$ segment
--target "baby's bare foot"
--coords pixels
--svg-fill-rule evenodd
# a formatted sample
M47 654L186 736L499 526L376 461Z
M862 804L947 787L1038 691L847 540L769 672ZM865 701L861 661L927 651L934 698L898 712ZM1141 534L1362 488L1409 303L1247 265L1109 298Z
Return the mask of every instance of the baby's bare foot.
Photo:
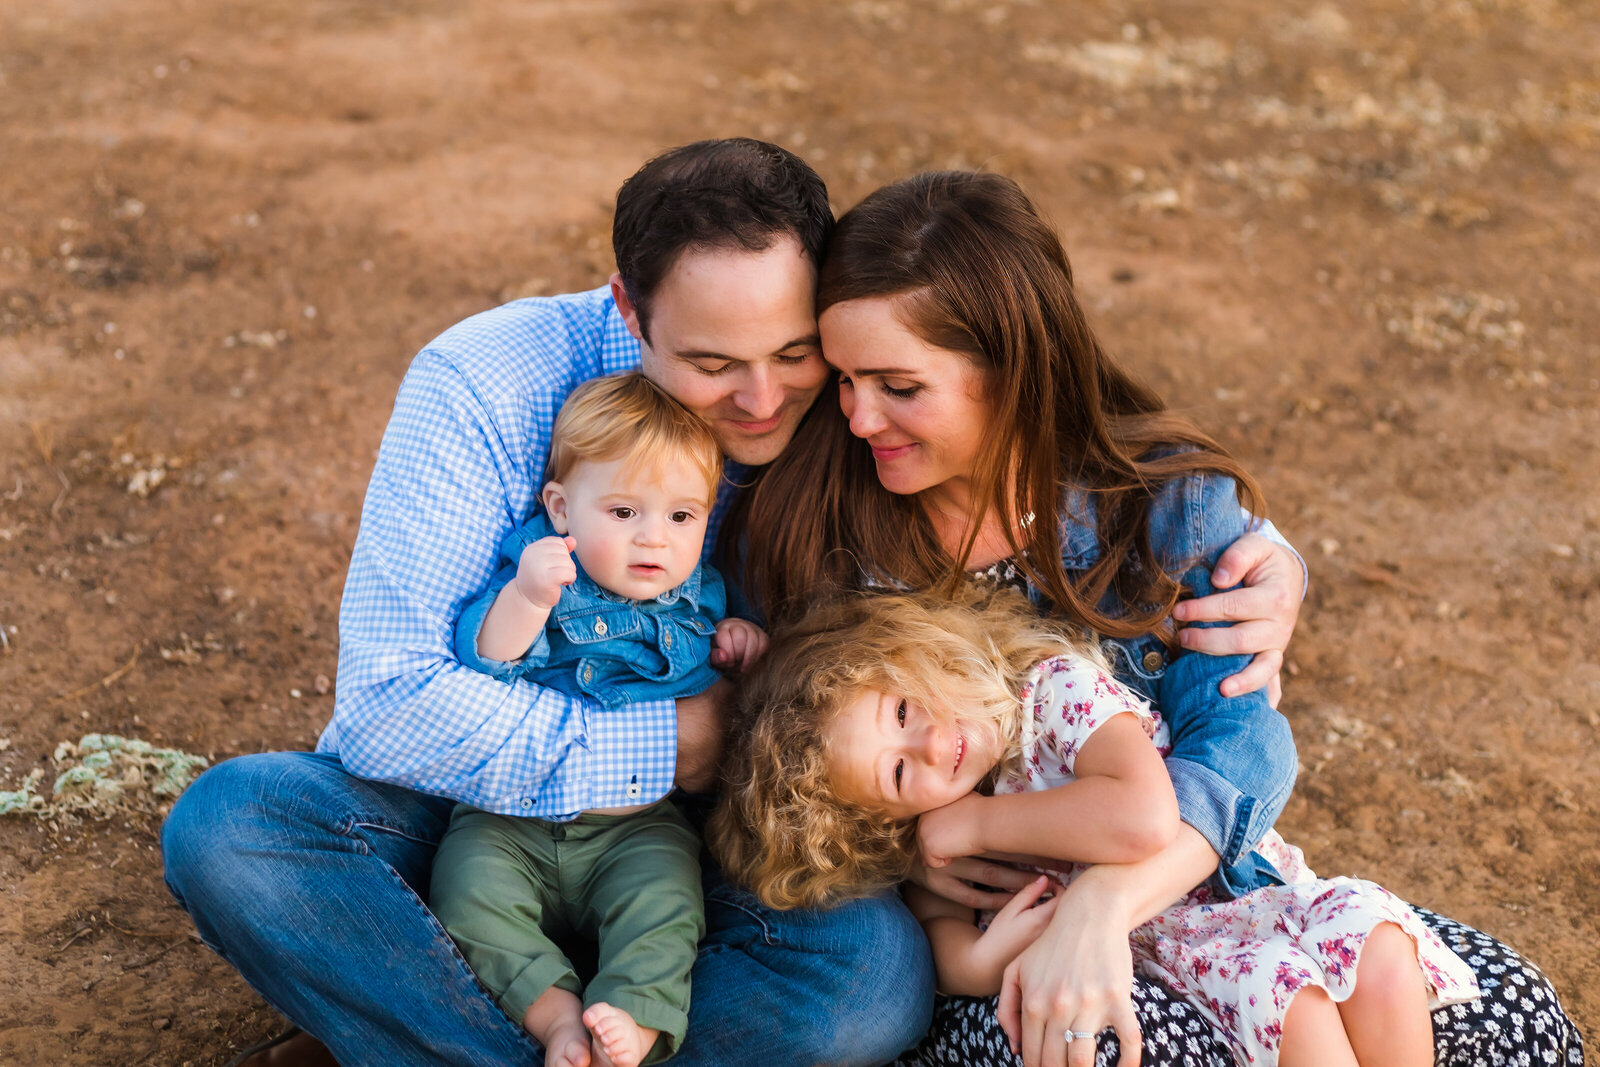
M552 986L528 1008L523 1021L524 1028L544 1046L546 1067L590 1067L592 1061L590 1036L582 1018L582 1004L574 993Z
M654 1043L659 1031L639 1026L628 1013L603 1002L597 1002L584 1012L582 1020L594 1037L594 1049L600 1067L638 1067Z

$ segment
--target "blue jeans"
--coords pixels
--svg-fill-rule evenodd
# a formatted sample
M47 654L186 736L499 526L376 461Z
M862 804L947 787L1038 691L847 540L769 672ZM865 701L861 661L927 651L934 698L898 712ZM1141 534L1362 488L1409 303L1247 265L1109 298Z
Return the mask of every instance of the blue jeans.
M281 1012L319 1039L345 1064L540 1064L541 1050L483 989L423 900L435 851L454 802L349 775L335 756L288 752L239 757L208 770L182 795L162 829L167 885L193 918L202 939ZM773 913L711 873L706 881L707 936L694 963L688 1038L671 1063L685 1067L790 1064L871 1064L887 1062L920 1039L931 1019L934 980L930 951L916 922L896 897L883 896L825 911Z

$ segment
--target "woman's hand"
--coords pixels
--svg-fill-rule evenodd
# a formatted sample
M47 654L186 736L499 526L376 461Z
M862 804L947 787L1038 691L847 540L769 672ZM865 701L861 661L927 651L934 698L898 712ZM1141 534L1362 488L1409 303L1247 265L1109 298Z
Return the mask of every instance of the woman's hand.
M1212 573L1212 584L1222 592L1178 603L1173 616L1183 623L1217 621L1234 623L1227 627L1185 627L1178 636L1185 649L1216 655L1253 654L1252 662L1242 671L1223 680L1218 690L1228 698L1266 687L1269 701L1276 708L1281 694L1280 669L1298 617L1306 574L1299 559L1289 550L1254 532L1240 537L1223 553Z
M1026 1067L1093 1067L1098 1034L1108 1027L1114 1028L1120 1043L1119 1067L1138 1067L1142 1040L1132 1000L1132 960L1126 916L1096 900L1092 894L1074 893L1077 882L1051 902L1055 912L1045 930L1004 969L997 1018ZM1067 1035L1074 1031L1097 1036L1068 1042Z

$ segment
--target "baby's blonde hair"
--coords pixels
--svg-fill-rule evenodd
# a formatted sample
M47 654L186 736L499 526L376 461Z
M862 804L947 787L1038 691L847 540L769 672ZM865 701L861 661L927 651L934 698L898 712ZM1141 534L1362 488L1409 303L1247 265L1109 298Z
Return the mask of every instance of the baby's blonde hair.
M578 463L624 460L624 470L630 474L642 464L679 459L703 475L708 489L707 505L713 503L722 471L722 451L709 426L639 372L633 372L590 380L571 391L557 416L551 435L546 481L565 480Z
M817 907L894 885L905 878L915 856L915 819L901 820L845 802L833 788L834 768L828 744L830 724L854 697L866 689L887 692L923 705L934 716L991 734L999 740L1003 767L1020 757L1022 714L1019 693L1036 663L1071 651L1098 659L1098 651L1046 621L1019 595L968 584L954 599L931 595L859 595L818 607L780 634L743 686L739 712L730 731L722 798L708 825L708 843L727 875L773 908Z

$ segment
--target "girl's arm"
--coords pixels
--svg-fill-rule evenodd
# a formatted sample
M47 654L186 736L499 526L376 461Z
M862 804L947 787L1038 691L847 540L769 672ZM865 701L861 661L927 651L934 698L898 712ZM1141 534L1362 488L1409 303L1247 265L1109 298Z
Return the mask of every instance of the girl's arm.
M982 853L1013 853L1081 863L1134 863L1159 852L1173 841L1180 825L1176 798L1160 754L1133 713L1118 713L1097 727L1082 744L1071 767L1075 780L1050 789L997 796L971 795L920 817L918 831L924 864L942 867L954 858Z
M938 991L946 995L989 996L999 993L1006 967L1045 930L1059 902L1060 885L1041 875L1012 898L995 916L985 931L977 927L973 910L951 902L915 885L906 885L905 898L908 907L921 923L930 942L936 969ZM1057 895L1039 903L1046 890L1051 890Z

